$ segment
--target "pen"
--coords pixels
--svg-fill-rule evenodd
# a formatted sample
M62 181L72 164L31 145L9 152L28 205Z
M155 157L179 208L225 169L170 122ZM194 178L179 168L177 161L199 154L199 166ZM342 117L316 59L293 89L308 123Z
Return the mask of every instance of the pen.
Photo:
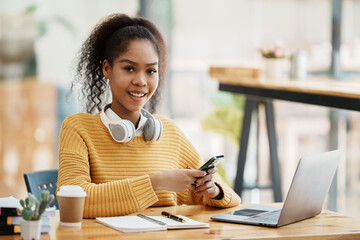
M162 225L166 225L167 224L163 222L152 218L144 215L142 214L138 214L137 216L152 222Z
M176 216L164 211L162 211L161 215L162 213L162 215L167 217L173 220L180 222L186 222L185 220L177 216Z

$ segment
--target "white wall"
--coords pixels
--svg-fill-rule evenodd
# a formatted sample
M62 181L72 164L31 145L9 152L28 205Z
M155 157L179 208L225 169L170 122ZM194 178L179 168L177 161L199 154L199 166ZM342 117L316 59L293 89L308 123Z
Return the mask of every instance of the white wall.
M224 61L260 61L260 55L257 50L258 48L281 40L289 51L300 48L310 51L310 57L317 57L322 61L329 58L329 51L328 47L331 39L331 1L316 0L198 0L173 0L174 10L174 24L172 32L172 49L173 67L182 70L188 69L206 71L209 63ZM14 11L21 11L30 4L36 2L39 7L35 17L39 20L48 19L57 15L66 19L75 27L76 33L72 34L60 25L55 23L49 24L49 30L46 35L38 40L36 47L39 63L39 77L46 81L50 81L63 85L68 84L71 80L73 73L69 71L72 67L71 62L76 52L92 27L103 17L113 12L121 12L134 15L138 12L139 0L69 0L57 1L53 0L25 1L1 0L0 5L0 11L5 12ZM360 2L355 0L345 0L343 10L343 43L349 45L344 48L348 58L360 58Z
M94 25L102 18L112 13L120 12L132 15L137 14L138 4L138 0L132 0L64 0L60 1L56 0L22 1L2 0L0 4L0 10L3 12L21 12L29 5L35 3L39 6L35 14L35 18L39 21L48 20L49 23L46 35L38 39L35 46L38 63L38 76L41 81L49 81L59 85L68 86L72 79L73 73L71 70L73 66L72 63L76 53ZM75 31L74 33L70 31L62 25L50 20L57 16L59 16L65 19L71 24Z

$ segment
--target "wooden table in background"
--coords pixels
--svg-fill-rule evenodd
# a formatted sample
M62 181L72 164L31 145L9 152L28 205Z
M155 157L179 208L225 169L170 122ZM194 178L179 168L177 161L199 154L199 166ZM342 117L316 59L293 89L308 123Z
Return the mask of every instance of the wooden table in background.
M84 219L81 228L65 228L59 226L59 216L51 217L51 230L50 234L42 234L41 239L61 240L100 239L172 239L179 239L183 240L192 239L270 239L285 239L289 240L310 239L344 239L348 240L355 239L360 239L360 221L331 212L327 211L315 217L279 228L271 228L239 224L218 222L210 220L210 217L222 213L238 209L239 207L228 209L220 209L199 205L195 206L187 206L165 207L149 208L140 213L150 216L161 215L161 211L167 211L176 214L184 215L198 221L210 223L210 228L202 229L171 230L165 231L130 233L123 233L110 228L95 222L95 219ZM7 240L20 239L19 235L13 236L0 236L0 240Z
M339 81L325 76L314 76L302 81L293 80L284 78L280 80L268 79L257 77L250 77L252 72L257 71L249 68L246 72L243 68L231 67L210 67L210 76L219 81L219 90L235 93L245 94L246 98L242 128L240 139L240 147L235 184L235 192L241 195L241 193L244 188L243 180L252 114L253 112L258 110L259 103L264 103L265 109L270 151L271 171L273 185L271 187L274 191L274 198L276 202L282 202L283 200L281 189L281 179L277 148L277 142L273 107L272 100L283 100L301 103L311 104L333 108L360 111L360 83ZM329 205L330 209L336 210L336 178L334 178L334 183L331 189ZM333 149L337 148L336 143L328 148Z
M258 78L242 77L237 74L236 68L218 67L210 67L210 76L218 80L220 84L219 89L226 91L245 94L260 97L290 101L324 106L342 109L360 111L360 82L350 82L337 80L324 76L309 76L306 80L298 81L299 80L283 79L278 81L274 80L268 80L264 78Z

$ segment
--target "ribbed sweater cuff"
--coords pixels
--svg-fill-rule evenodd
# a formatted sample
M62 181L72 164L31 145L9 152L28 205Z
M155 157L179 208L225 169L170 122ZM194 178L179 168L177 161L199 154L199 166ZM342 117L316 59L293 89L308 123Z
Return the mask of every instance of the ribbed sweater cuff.
M215 184L220 188L220 189L223 193L224 194L223 198L219 200L211 199L209 198L207 202L208 207L209 206L216 207L227 207L231 201L232 195L218 183Z
M150 179L148 175L144 175L144 176L135 177L130 179L130 183L134 194L139 206L139 209L144 209L154 204L158 201L157 195L153 189Z

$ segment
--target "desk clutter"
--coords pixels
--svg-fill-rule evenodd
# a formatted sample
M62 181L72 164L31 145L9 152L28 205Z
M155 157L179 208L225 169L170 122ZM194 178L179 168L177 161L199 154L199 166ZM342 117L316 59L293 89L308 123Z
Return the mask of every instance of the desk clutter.
M19 203L19 200L11 196L4 198L0 198L0 235L7 235L20 234L20 223L22 216L18 213L16 209L21 207ZM41 218L41 233L50 233L50 217L56 216L56 207L47 208Z
M168 217L162 216L149 216L139 215L137 216L130 216L110 217L96 218L96 222L97 222L114 229L123 232L136 232L157 231L175 229L185 229L204 228L208 228L210 227L209 223L199 222L191 219L182 215L176 215L177 218L184 221L179 221Z
M176 216L184 219L188 224L190 220L183 216L194 216L195 219L210 228L195 229L187 229L187 231L167 231L162 225L158 225L162 231L144 232L149 230L147 229L140 232L144 225L129 226L138 230L133 233L124 233L120 230L116 231L105 225L100 223L94 219L82 219L83 224L81 228L68 228L60 226L58 210L56 216L51 218L51 229L49 234L41 235L41 239L63 240L76 239L103 239L107 240L118 239L207 239L238 239L239 237L245 239L269 239L267 240L280 239L284 240L289 239L316 239L320 240L339 239L360 239L360 221L343 215L326 210L316 217L295 223L296 224L278 228L268 228L234 224L215 221L210 221L210 217L219 214L238 210L240 206L227 209L212 208L202 205L184 205L178 206L146 209L138 213L151 218L155 217L160 217L162 211L166 211L172 213L176 213ZM132 216L119 217L124 219L134 218L137 225L141 220L148 221L133 214ZM7 236L0 236L0 239L4 239L11 240L20 239L20 235L9 235ZM275 203L268 206L277 207L281 207L282 203ZM160 221L170 220L170 218L162 217ZM243 204L242 208L255 206ZM175 225L182 223L175 221ZM196 225L191 227L195 228Z

